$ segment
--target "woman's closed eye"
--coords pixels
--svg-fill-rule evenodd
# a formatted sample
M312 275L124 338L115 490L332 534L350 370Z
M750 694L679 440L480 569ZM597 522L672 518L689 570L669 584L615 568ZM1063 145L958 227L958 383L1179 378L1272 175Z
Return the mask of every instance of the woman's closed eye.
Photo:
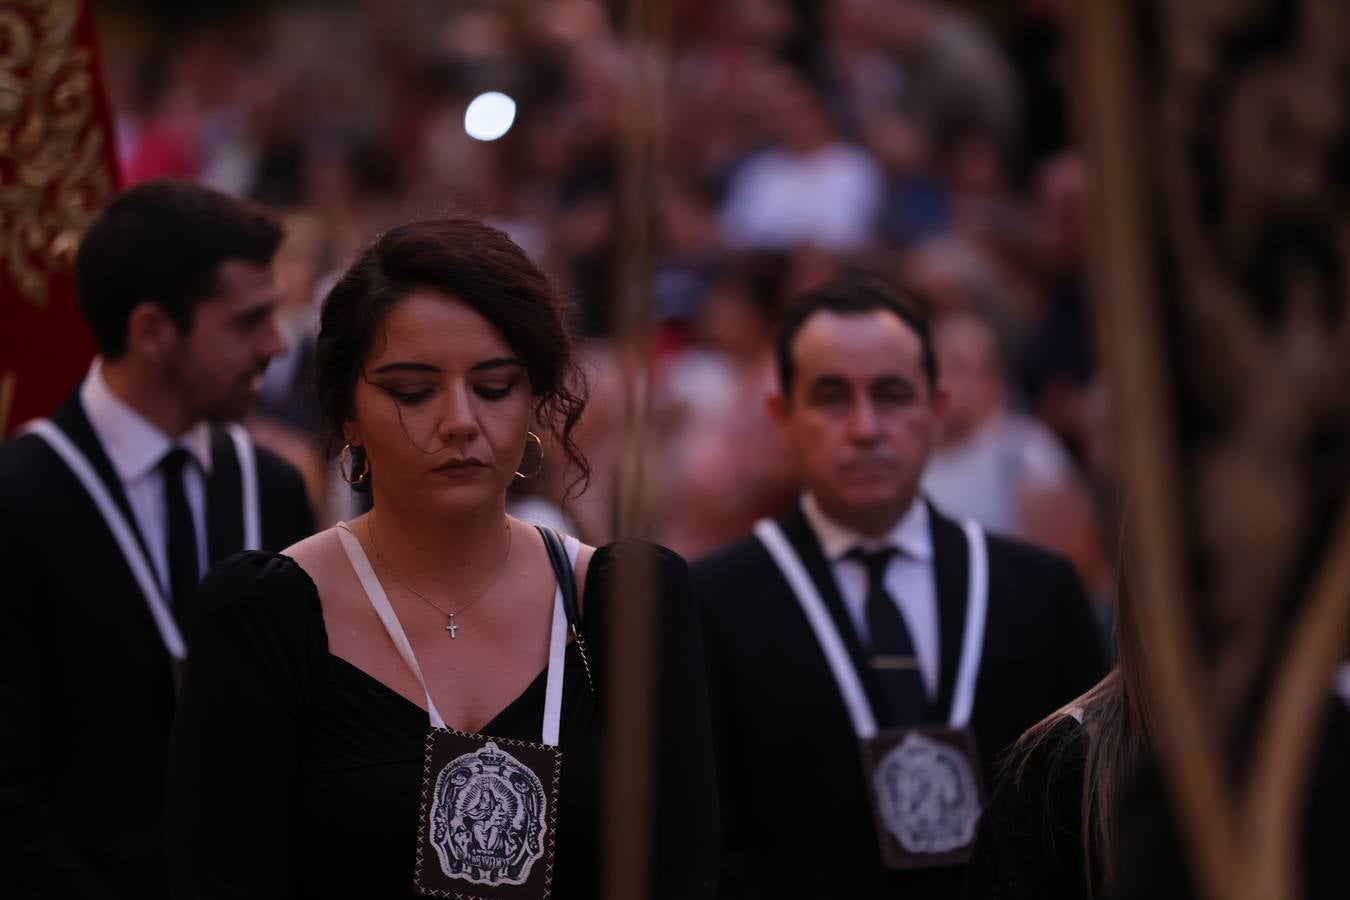
M403 389L386 386L380 386L384 392L400 404L409 405L416 405L424 401L431 396L434 391L430 388L409 388Z
M515 386L515 382L507 383L489 383L479 384L474 387L474 391L481 397L486 400L493 401L503 399L509 395Z

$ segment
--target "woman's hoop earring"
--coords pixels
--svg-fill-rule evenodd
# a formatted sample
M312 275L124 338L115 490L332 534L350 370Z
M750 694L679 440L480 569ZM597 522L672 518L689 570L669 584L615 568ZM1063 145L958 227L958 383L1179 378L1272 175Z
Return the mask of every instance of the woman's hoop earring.
M537 466L534 471L527 475L517 470L514 474L522 479L529 479L538 475L543 468L544 460L544 452L542 442L538 435L531 431L527 431L527 439L533 439L539 450L539 461Z
M355 488L364 484L370 472L370 466L368 457L364 458L362 470L359 476L356 475L353 463L355 459L355 450L360 449L358 445L355 449L349 444L345 444L340 452L339 463L339 471L343 479L351 487Z

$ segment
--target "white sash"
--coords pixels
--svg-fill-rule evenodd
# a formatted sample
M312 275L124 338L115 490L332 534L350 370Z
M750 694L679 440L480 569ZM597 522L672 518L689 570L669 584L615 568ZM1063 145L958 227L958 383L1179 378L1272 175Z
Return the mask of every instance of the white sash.
M873 737L879 732L875 716L843 640L816 586L777 522L764 518L754 525L754 532L782 572L813 631L831 669L858 737L865 740ZM986 540L982 528L974 521L965 521L962 526L966 537L969 561L967 607L961 654L948 723L952 729L964 728L970 721L982 654L988 602L988 568Z
M173 659L181 661L187 657L187 648L149 562L137 541L133 530L100 477L84 454L55 423L47 419L37 419L22 428L20 434L30 433L44 440L63 461L80 482L102 515L143 594L164 646ZM241 474L245 550L261 549L260 509L256 460L252 443L243 427L233 423L226 427L236 448Z
M186 646L162 594L151 567L135 537L132 529L103 482L79 448L51 420L39 419L24 427L20 433L31 433L44 440L63 461L82 484L102 515L143 594L164 646L174 660L186 659Z
M261 537L261 524L257 467L254 446L245 428L237 423L230 423L225 427L234 444L240 469L243 500L243 550L260 550L262 546Z
M338 535L369 601L401 656L423 688L431 726L439 730L447 727L430 694L419 664L398 618L359 541L345 523L338 523ZM541 744L557 747L560 731L563 681L568 625L563 603L562 589L560 584L555 592ZM574 568L580 544L574 537L568 536L563 541L570 561Z

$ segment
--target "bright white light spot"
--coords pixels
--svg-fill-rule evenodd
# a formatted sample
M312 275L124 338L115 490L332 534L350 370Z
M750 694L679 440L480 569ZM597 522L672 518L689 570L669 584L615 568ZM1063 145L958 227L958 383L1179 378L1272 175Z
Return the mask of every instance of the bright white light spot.
M469 136L481 141L493 141L503 136L512 126L516 111L516 103L511 97L499 92L488 92L475 97L467 108L465 115L465 130Z

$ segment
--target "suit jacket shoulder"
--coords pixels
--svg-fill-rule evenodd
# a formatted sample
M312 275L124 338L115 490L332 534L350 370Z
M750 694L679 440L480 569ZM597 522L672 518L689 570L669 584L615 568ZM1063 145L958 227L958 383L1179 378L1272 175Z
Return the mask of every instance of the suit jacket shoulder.
M268 448L254 444L257 457L260 485L272 485L279 489L284 489L293 502L303 501L305 514L312 516L302 475L296 467L276 453Z
M989 601L984 654L977 691L975 721L987 766L995 762L1023 731L1050 712L1084 693L1105 676L1108 670L1104 636L1093 615L1084 587L1070 563L1060 555L1007 538L989 535Z
M17 502L27 503L53 491L53 476L67 469L46 443L35 435L22 435L0 444L0 505L7 512L14 512L11 504Z
M1068 560L1060 554L1005 536L988 533L986 537L991 564L996 560L1008 569L1023 571L1034 577L1041 577L1053 580L1079 580Z
M303 479L296 467L269 448L254 444L260 482L270 482L276 484L284 484L292 488L303 487Z
M254 443L254 448L257 466L261 508L262 508L264 549L279 551L313 534L316 530L315 519L303 478L294 466L272 450Z
M1085 589L1073 566L1061 555L1009 538L991 535L988 539L991 602L1015 606L1017 614L1026 619L1034 619L1047 629L1063 629L1066 619L1072 623L1068 632L1059 634L1061 638L1085 641L1105 658L1099 634L1091 613Z
M727 545L691 563L689 571L690 587L704 629L707 652L712 656L738 652L738 648L778 622L784 614L793 615L796 603L777 565L758 539L751 535Z
M690 566L690 577L696 596L710 592L719 593L728 591L731 584L749 579L760 579L766 571L776 571L776 566L758 539L752 535L740 539L715 550L693 562Z

